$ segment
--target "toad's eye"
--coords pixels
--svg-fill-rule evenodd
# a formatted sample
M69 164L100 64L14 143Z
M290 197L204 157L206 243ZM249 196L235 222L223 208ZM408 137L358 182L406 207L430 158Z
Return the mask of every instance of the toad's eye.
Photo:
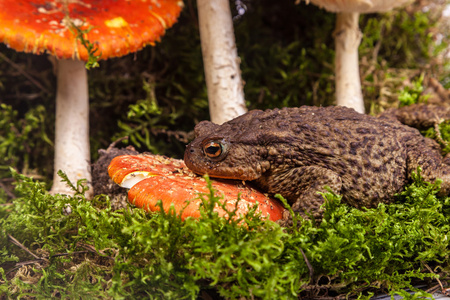
M203 150L206 155L207 156L211 158L218 158L223 152L223 147L221 143L214 141L210 141L203 146Z

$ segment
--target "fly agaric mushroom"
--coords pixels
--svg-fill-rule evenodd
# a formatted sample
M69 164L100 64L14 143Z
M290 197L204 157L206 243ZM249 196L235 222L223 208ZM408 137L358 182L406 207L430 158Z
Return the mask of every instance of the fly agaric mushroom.
M173 202L176 212L180 212L184 207L181 217L184 221L187 217L200 218L199 206L202 202L198 194L209 194L205 179L191 172L185 165L183 161L156 155L124 155L113 158L108 168L108 172L112 180L123 187L130 188L128 198L131 203L148 211L156 211L160 209L156 204L158 200L162 200L164 211L168 211ZM237 205L236 216L242 215L249 211L250 207L258 202L258 210L262 216L274 221L281 219L284 208L280 203L254 189L236 181L224 181L210 180L218 195L222 195L228 211L233 211ZM227 212L217 205L214 209L220 216L227 217ZM240 201L236 202L239 196ZM190 201L188 205L186 201Z
M221 124L247 112L244 96L240 67L239 68L240 60L238 57L229 2L228 0L197 0L202 53L203 58L211 121L217 124Z
M183 5L181 0L136 1L122 0L109 1L79 0L0 0L0 40L15 50L40 54L46 52L57 58L57 80L55 145L54 182L51 192L56 193L74 194L72 190L58 179L57 170L63 170L72 182L85 177L90 184L91 178L90 170L89 127L88 115L89 111L87 77L85 63L90 55L83 42L89 41L94 48L94 55L101 59L121 56L138 50L149 44L154 44L164 33L166 29L175 23Z
M405 4L412 0L305 0L325 9L328 11L337 13L336 26L334 34L335 36L335 57L336 97L337 105L345 106L353 108L360 113L364 113L364 104L361 89L361 82L359 72L359 66L358 49L361 39L361 35L358 22L360 13L366 13L385 12L397 7Z

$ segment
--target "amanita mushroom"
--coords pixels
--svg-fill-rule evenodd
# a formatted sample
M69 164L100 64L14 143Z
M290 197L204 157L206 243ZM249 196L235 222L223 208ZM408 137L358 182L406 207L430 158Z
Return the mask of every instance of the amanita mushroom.
M337 16L335 32L335 52L336 97L337 105L345 106L353 108L360 113L364 113L364 104L361 89L361 82L359 72L359 66L358 49L361 39L361 35L358 22L360 13L366 13L385 12L399 6L403 5L412 0L305 0L325 9L331 12L336 12Z
M156 211L160 209L156 204L158 200L162 200L164 210L168 211L171 204L173 203L176 211L179 212L184 208L180 218L184 219L190 217L196 218L200 217L199 207L202 202L198 195L210 193L205 180L192 172L186 167L183 161L156 155L125 155L116 157L112 160L108 168L108 172L111 178L115 182L123 187L129 188L128 197L131 203L148 211ZM233 211L237 203L236 216L245 214L254 204L258 202L258 209L263 217L268 217L273 221L281 219L284 209L280 203L252 188L236 181L222 181L212 180L212 185L219 195L222 195L228 211ZM221 216L226 217L227 213L221 207L217 206L213 209ZM236 202L239 196L240 201ZM188 205L186 201L191 201Z
M240 67L240 59L238 57L229 2L228 0L197 0L199 20L199 25L203 58L211 121L217 124L221 124L247 112L244 96Z
M57 78L55 152L53 193L74 194L60 179L55 172L62 169L73 183L82 178L91 181L90 167L89 130L89 123L88 119L89 109L86 68L85 63L89 56L87 49L82 43L81 38L93 44L95 50L94 54L101 59L120 56L136 51L159 40L167 28L175 23L183 5L181 0L136 1L122 0L109 1L79 0L0 0L0 41L18 51L30 52L36 54L49 53L57 58Z

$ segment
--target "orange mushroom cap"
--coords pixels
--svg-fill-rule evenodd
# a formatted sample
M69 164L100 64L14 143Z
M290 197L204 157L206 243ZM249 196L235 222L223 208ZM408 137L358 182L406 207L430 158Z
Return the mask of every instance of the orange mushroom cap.
M120 56L139 50L149 44L153 44L164 34L165 30L175 23L183 6L182 0L13 0L0 0L0 40L15 50L40 54L46 51L60 59L74 58L86 61L89 53L76 37L76 31L71 27L75 26L82 30L90 30L83 36L98 48L96 55L100 55L101 59Z
M127 197L131 203L148 211L156 211L160 209L156 204L158 200L162 200L164 210L168 211L172 203L175 209L178 213L186 206L181 215L182 220L188 217L196 218L200 217L199 207L202 202L198 194L208 194L209 190L205 179L191 172L185 165L183 161L156 155L124 155L113 159L108 168L108 172L113 181L122 186L127 186L130 179L132 183ZM222 195L228 211L233 211L237 205L236 216L246 214L254 204L258 202L258 209L264 217L268 217L273 221L281 219L284 208L279 202L248 186L238 181L227 181L211 180L212 187L217 191L217 195ZM214 210L221 216L227 216L226 211L217 205ZM135 176L140 177L137 181L133 181ZM191 202L186 207L187 201Z
M187 170L186 166L182 160L171 159L158 155L123 155L113 158L108 168L108 174L113 181L123 187L130 187L126 181L131 179L133 177L139 177L144 176L144 178L157 175L172 175L174 172L177 173Z

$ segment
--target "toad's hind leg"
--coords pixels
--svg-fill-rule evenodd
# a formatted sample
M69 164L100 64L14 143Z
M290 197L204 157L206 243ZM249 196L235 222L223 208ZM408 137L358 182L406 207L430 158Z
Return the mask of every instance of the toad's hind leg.
M301 167L293 168L283 172L273 173L266 177L261 179L258 184L270 193L276 194L278 193L287 199L291 206L293 211L305 217L312 215L316 221L320 221L323 215L323 211L320 207L324 203L324 199L319 192L328 192L324 187L329 187L334 193L340 194L342 187L342 180L338 174L326 168L315 166L303 166ZM292 224L292 218L286 210L283 214L283 218L279 223L286 226Z
M445 158L441 156L439 145L433 140L432 140L419 135L413 138L408 138L407 145L407 168L408 176L410 177L412 172L417 170L417 167L421 167L422 171L422 175L425 180L429 182L435 182L436 179L442 179L440 195L450 195L450 154L447 154Z
M442 180L440 195L450 195L450 153L444 159L441 154L440 146L433 140L423 137L416 129L403 127L399 132L403 135L402 139L407 147L407 166L408 176L420 166L422 169L422 175L426 181L433 182L438 178ZM403 124L420 129L435 127L442 122L446 120L450 120L450 103L443 102L439 105L415 104L395 109L388 110L379 115L379 119L390 120L395 122L397 121Z

